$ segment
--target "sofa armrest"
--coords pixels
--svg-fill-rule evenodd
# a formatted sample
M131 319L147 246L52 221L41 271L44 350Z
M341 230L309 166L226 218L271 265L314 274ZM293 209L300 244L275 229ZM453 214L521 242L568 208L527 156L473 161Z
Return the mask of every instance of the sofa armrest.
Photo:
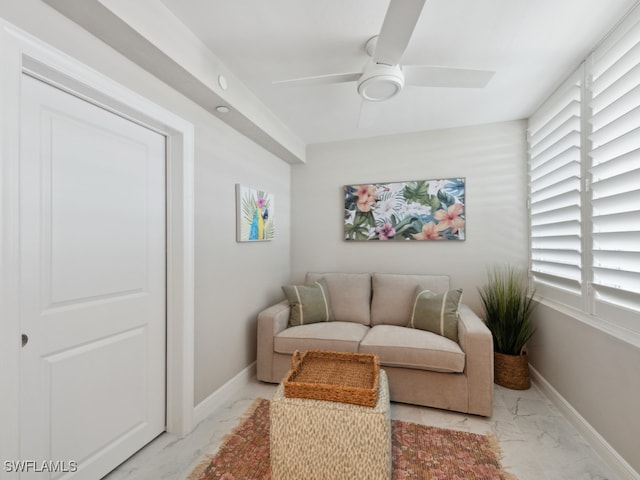
M273 382L274 337L279 333L287 328L289 320L290 308L289 304L287 300L283 301L260 312L258 316L257 333L257 378L262 381Z
M493 337L487 326L467 305L461 304L458 312L459 316L458 329L459 344L465 353L465 373L467 377L469 394L469 411L480 415L491 416L493 401L493 378L494 374L493 361Z

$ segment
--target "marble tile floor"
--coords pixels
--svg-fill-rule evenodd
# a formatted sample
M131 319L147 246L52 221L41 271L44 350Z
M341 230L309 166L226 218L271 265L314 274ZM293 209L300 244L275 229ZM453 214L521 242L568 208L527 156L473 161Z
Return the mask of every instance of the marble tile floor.
M614 480L619 479L569 422L534 385L527 391L517 391L495 386L493 417L486 418L415 406L392 403L391 418L482 434L494 433L497 437L504 454L502 465L520 480ZM137 453L107 476L104 480L184 480L195 466L199 464L203 457L216 451L225 435L237 425L241 416L257 397L271 398L277 386L254 380L239 392L223 406L201 422L193 432L181 439L171 434L163 434Z

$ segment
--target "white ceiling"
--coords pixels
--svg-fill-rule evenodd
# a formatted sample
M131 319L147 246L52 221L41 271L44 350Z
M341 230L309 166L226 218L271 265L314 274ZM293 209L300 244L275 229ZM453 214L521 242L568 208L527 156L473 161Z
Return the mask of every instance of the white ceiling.
M638 0L427 0L403 59L403 64L425 64L497 71L485 89L406 87L397 98L376 105L379 109L375 123L367 129L357 128L361 101L355 83L298 87L273 86L273 81L321 74L359 71L368 58L363 48L365 41L379 32L390 0L161 0L165 5L205 43L246 86L296 134L307 144L526 118L580 63L594 47Z

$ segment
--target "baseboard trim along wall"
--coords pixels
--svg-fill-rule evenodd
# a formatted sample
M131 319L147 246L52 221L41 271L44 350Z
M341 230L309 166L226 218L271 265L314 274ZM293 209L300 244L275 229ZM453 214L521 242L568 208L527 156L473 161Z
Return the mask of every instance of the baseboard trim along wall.
M251 364L228 381L222 386L194 407L194 428L203 420L216 410L221 407L240 390L246 386L256 376L256 361Z
M636 472L598 432L584 419L562 395L534 368L530 365L532 379L536 385L554 404L561 412L578 430L594 449L622 480L640 480L640 473Z

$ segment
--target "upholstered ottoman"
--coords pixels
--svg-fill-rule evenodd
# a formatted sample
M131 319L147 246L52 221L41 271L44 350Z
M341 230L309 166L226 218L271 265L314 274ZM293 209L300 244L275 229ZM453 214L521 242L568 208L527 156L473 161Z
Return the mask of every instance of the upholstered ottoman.
M270 404L270 451L272 480L290 480L294 479L317 480L352 480L356 479L387 480L391 479L391 435L390 404L387 378L384 371L380 369L378 400L374 407L368 407L336 402L285 397L283 383L279 386Z

